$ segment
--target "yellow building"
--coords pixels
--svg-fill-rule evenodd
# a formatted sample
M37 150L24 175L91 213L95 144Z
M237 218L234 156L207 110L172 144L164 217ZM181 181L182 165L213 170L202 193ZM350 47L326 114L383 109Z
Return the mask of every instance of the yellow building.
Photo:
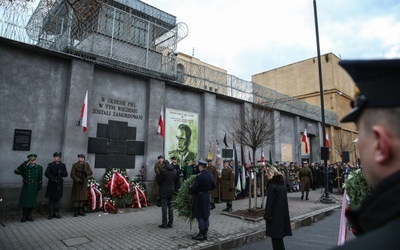
M317 56L306 60L294 63L278 68L256 74L252 76L252 82L259 84L259 85L273 89L278 92L300 99L314 105L321 107L320 88ZM338 64L339 58L331 52L321 56L321 63L324 104L325 110L329 110L337 114L339 119L351 110L350 103L354 95L354 86L353 81L350 77ZM331 162L341 162L341 152L346 151L350 151L350 162L354 162L357 157L356 147L354 141L357 137L356 126L352 123L344 123L337 127L332 127L328 126L326 129L331 145Z

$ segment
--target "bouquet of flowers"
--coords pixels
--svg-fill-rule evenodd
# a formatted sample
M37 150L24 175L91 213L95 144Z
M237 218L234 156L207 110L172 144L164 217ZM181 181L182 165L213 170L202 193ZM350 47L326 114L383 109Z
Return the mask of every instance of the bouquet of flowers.
M86 204L85 204L89 211L93 211L101 209L103 206L103 198L102 191L100 187L100 184L96 182L97 181L93 178L89 178L87 187L88 187L87 199Z
M132 208L138 208L147 207L147 202L146 189L145 185L141 182L140 182L133 179L130 182L132 193L132 197L133 197L131 205Z
M371 188L367 182L361 169L356 169L358 170L352 171L350 172L347 179L344 184L344 188L346 189L346 194L348 198L348 204L346 210L350 210L349 209L353 210L359 207L366 196L370 193L371 189ZM352 230L353 234L357 234L352 226L349 222L347 222L347 226Z

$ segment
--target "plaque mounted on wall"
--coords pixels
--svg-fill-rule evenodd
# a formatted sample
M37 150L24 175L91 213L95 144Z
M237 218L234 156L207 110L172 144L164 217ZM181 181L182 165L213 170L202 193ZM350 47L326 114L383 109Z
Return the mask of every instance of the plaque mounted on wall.
M13 150L24 151L29 151L30 149L31 137L32 131L30 130L19 129L15 129L14 133Z

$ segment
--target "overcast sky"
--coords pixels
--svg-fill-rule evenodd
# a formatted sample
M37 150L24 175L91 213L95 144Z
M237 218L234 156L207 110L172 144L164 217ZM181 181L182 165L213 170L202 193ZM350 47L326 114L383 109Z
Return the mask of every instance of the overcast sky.
M178 44L178 52L192 55L202 61L225 69L230 74L249 81L252 75L317 56L313 0L161 0L142 0L142 1L177 17L177 21L186 23L189 29L188 36ZM321 54L331 52L343 59L400 58L400 2L396 0L316 0L317 5L320 45Z

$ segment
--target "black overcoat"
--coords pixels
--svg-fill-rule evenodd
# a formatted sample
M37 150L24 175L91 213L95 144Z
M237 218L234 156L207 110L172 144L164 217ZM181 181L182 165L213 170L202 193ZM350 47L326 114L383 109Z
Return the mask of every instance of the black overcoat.
M169 164L166 164L161 170L159 175L157 175L157 180L159 187L159 194L161 198L172 198L174 195L178 190L178 186L179 178L177 174L177 172L173 165Z
M192 210L192 216L197 219L202 218L208 218L210 214L210 196L209 191L214 188L214 177L210 172L205 169L203 169L200 173L196 175L195 181L189 189L194 195Z
M290 236L292 235L290 219L286 189L284 179L282 175L275 175L272 179L268 181L267 192L267 198L265 211L264 218L266 221L266 235L272 238L283 238L286 236Z
M67 177L68 175L65 164L60 162L58 165L56 162L52 162L48 164L48 165L45 172L45 176L48 178L48 182L46 190L45 198L55 199L59 199L63 197L63 177Z

